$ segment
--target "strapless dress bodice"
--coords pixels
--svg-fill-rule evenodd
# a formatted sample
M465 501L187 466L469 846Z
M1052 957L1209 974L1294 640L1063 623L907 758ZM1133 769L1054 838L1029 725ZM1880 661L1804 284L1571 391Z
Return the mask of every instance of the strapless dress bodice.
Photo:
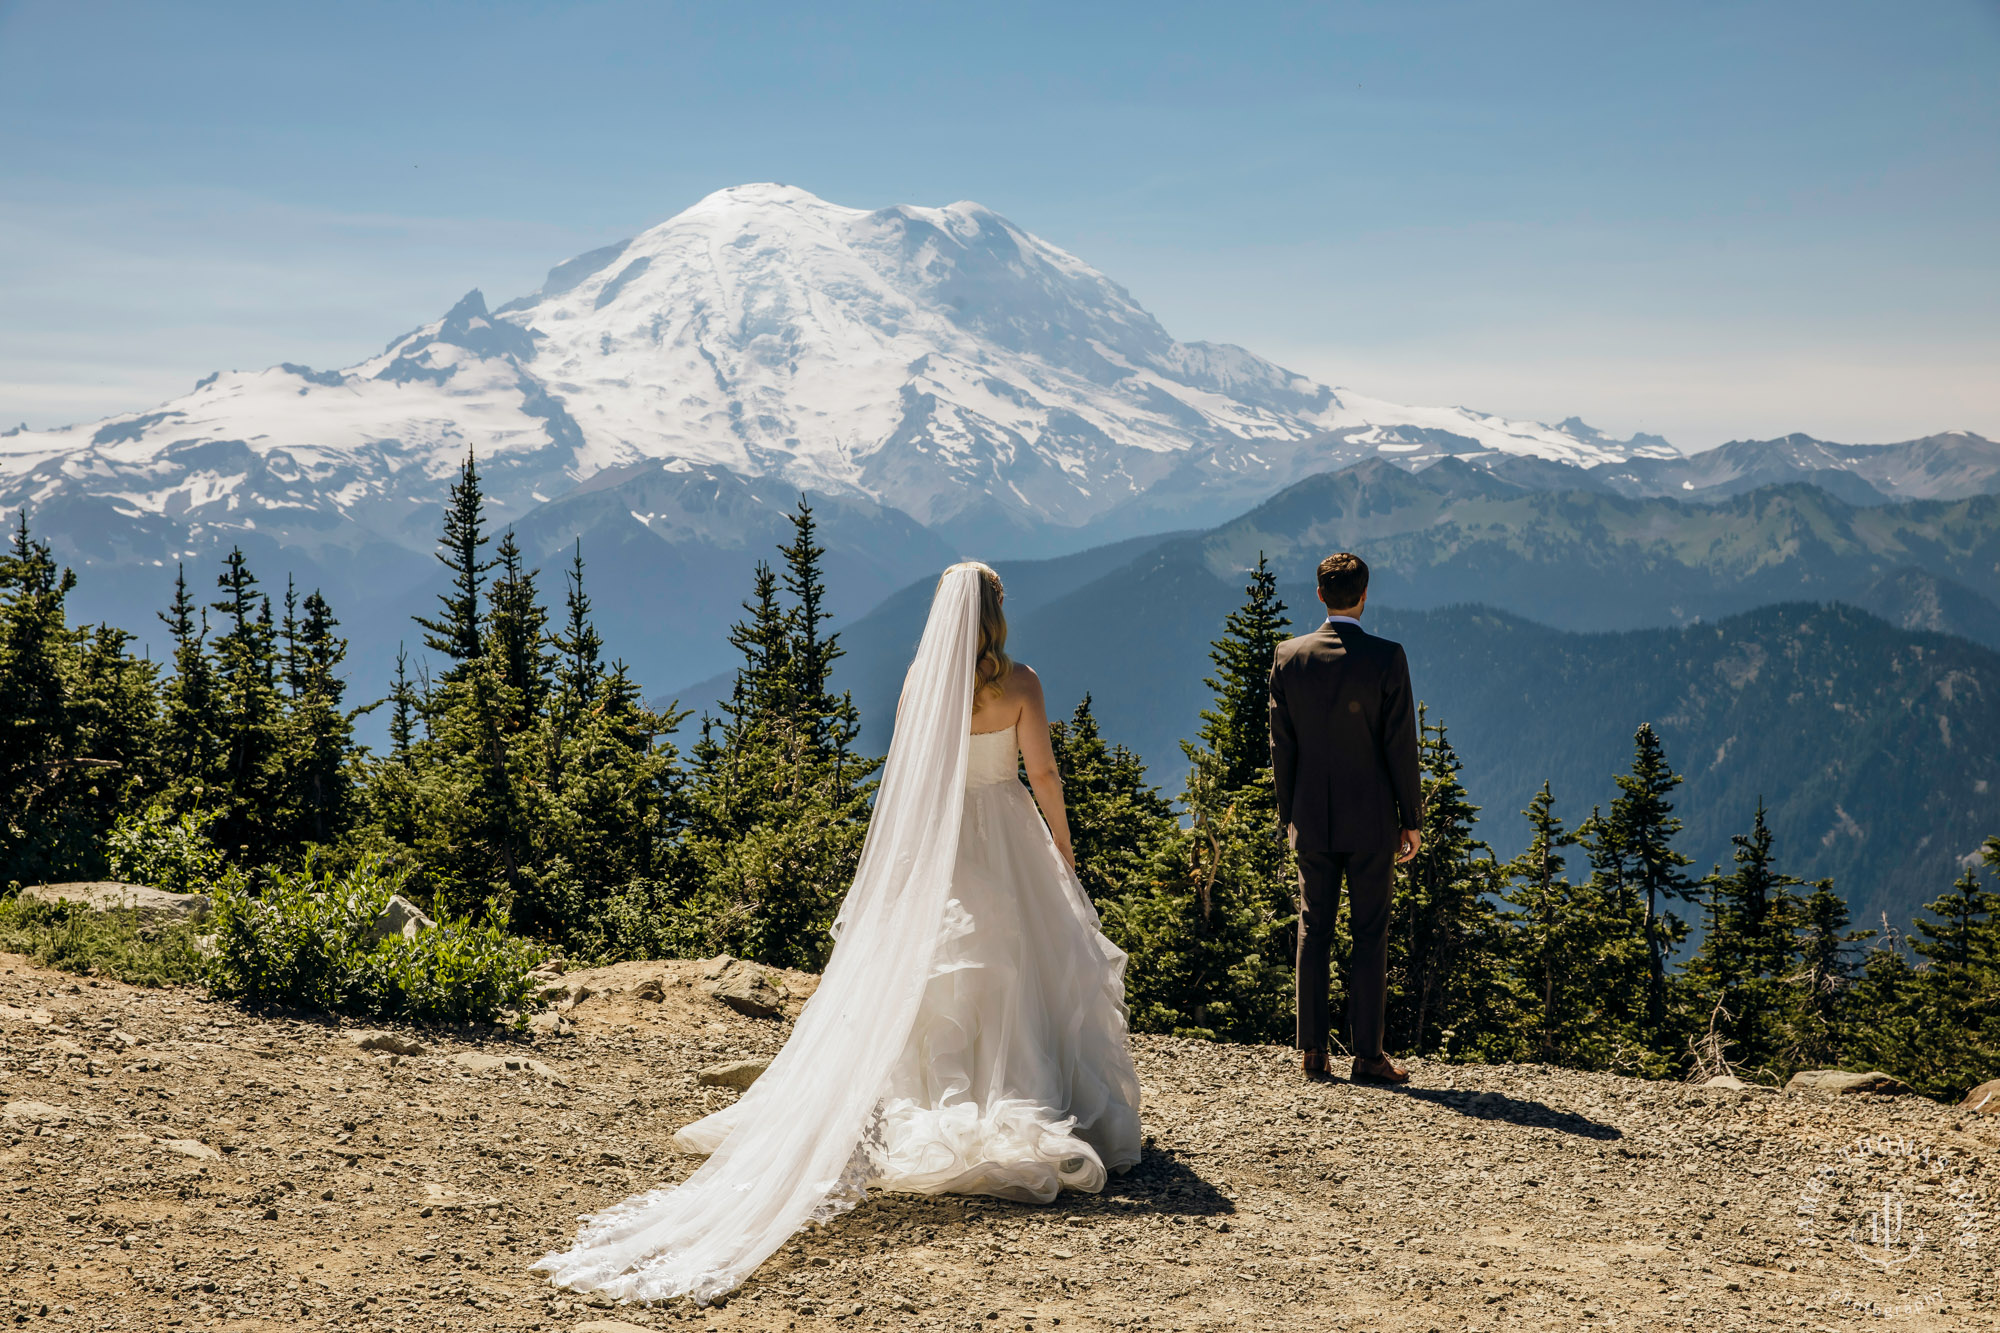
M1018 749L1015 727L998 731L971 734L966 781L968 788L991 785L1016 780L1018 773Z

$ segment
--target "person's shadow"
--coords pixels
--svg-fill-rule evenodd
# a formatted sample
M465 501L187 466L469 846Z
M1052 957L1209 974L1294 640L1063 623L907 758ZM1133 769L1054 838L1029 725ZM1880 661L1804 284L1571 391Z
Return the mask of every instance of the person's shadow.
M1502 1093L1486 1091L1424 1088L1402 1085L1379 1088L1383 1092L1428 1102L1472 1118L1498 1120L1514 1124L1543 1128L1600 1141L1616 1140L1623 1137L1620 1129L1576 1113L1557 1110L1537 1101L1517 1099Z
M1073 1211L1112 1209L1198 1217L1224 1215L1236 1212L1234 1203L1169 1150L1148 1144L1143 1151L1141 1161L1122 1175L1111 1175L1102 1194L1095 1196L1065 1192L1058 1201L1067 1202Z

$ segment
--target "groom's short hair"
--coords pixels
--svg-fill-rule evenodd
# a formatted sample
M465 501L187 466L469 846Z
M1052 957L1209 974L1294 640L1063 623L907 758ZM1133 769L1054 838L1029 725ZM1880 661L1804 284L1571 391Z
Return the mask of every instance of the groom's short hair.
M1318 567L1318 587L1323 600L1329 608L1345 608L1357 605L1366 593L1369 582L1369 570L1365 561L1352 553L1340 552L1327 557Z

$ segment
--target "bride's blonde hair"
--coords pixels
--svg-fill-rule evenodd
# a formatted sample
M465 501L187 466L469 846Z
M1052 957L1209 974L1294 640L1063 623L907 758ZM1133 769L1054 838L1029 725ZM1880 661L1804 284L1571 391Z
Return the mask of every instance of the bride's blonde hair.
M999 696L1014 665L1005 650L1008 629L1002 603L1004 588L997 572L981 562L964 562L978 571L980 583L979 619L979 650L975 667L974 694L975 707L983 695Z

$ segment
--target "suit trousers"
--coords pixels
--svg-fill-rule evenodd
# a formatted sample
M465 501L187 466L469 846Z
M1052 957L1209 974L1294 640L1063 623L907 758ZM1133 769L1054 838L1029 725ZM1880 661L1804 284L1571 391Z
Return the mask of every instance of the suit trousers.
M1356 1058L1381 1057L1385 1022L1388 928L1395 851L1388 849L1362 852L1299 852L1299 912L1297 965L1297 1046L1304 1050L1328 1050L1330 991L1329 961L1343 880L1348 890L1351 945L1348 982L1348 1022Z

